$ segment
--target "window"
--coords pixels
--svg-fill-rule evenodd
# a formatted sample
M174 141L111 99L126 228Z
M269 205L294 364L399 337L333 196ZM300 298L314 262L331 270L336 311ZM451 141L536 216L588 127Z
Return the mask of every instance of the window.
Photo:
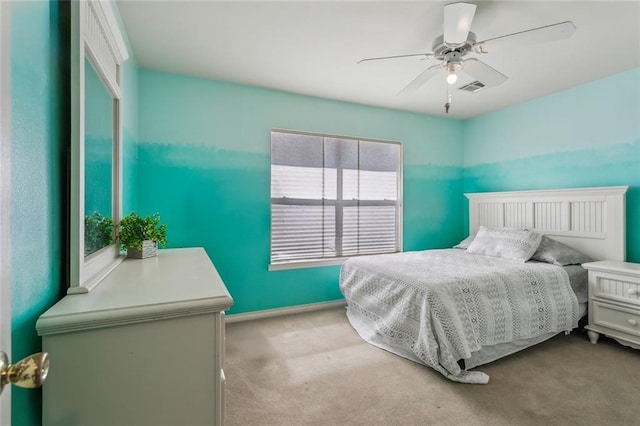
M401 199L401 143L395 142L379 141L277 130L272 130L271 138L271 270L341 263L344 258L357 255L387 253L401 251L402 204Z

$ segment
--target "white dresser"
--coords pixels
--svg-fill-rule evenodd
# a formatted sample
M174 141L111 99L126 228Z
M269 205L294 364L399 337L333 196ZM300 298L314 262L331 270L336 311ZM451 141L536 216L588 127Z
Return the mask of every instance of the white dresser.
M49 376L43 387L43 422L44 426L107 425L131 426L160 425L222 425L224 420L224 311L232 305L232 299L212 263L202 248L160 250L157 257L140 260L127 259L89 293L67 296L40 317L36 327L43 340L43 350L49 353L51 361Z
M596 344L600 334L604 334L627 346L640 349L640 264L615 261L598 261L581 265L588 270L589 280L589 323L586 327L591 342Z

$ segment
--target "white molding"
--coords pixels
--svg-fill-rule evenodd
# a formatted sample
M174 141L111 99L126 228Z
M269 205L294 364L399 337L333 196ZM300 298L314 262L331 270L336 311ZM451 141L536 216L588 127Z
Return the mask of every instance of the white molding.
M541 196L545 198L550 197L570 198L571 196L575 196L579 198L585 195L621 195L625 194L629 187L627 186L612 186L609 187L566 188L562 189L512 191L495 192L473 193L465 193L464 195L469 199L503 199L507 196L510 200L519 199L525 199L538 198Z
M509 226L528 228L548 236L575 248L596 260L611 260L624 261L626 257L626 220L625 197L628 186L605 187L496 192L465 194L469 201L469 234L476 232L480 225L497 226L505 226L505 210L509 213L514 205L520 204L527 207L527 215L520 217L510 216ZM547 207L536 209L536 205Z
M314 260L309 259L305 260L300 260L284 261L272 263L268 264L268 271L278 271L295 269L312 268L318 267L342 265L342 264L351 257L335 257L331 258Z
M601 272L612 272L619 275L623 275L636 277L640 277L640 264L628 262L612 261L598 261L582 264L585 269Z
M89 330L108 327L114 327L138 323L219 312L221 304L211 298L199 300L167 303L142 306L135 306L116 310L92 311L77 313L58 315L41 316L37 323L37 331L40 336ZM227 306L228 302L221 305Z
M397 239L396 244L396 249L400 252L404 252L404 243L403 239L404 231L404 188L403 184L404 178L404 145L400 142L399 147L397 182L397 196L396 219L396 229L397 227L396 236Z
M70 250L69 259L70 287L80 287L82 282L81 271L84 261L84 219L80 220L84 207L84 145L80 141L84 139L84 89L84 43L81 36L81 28L82 24L81 15L82 2L70 1L71 25L70 71L71 77L71 148L70 171L70 207L69 211L70 217L69 242Z
M291 307L279 308L243 313L226 315L226 323L232 323L277 317L287 315L303 313L326 309L341 307L346 306L346 300L336 300L334 301L322 302L295 306Z
M121 64L125 62L129 57L125 42L119 30L119 26L113 9L114 2L102 0L94 0L90 2L96 6L96 9L99 9L99 13L101 13L106 24L106 28L110 30L107 36L109 39L109 43L113 48L113 53L116 58L117 62Z
M82 286L69 287L66 294L80 294L89 292L95 287L111 272L122 263L126 256L120 254L118 244L112 244L86 257L83 268L83 276L87 277ZM105 263L106 258L112 260Z
M11 2L0 1L0 310L0 350L6 352L10 360L12 359L11 342L11 221L11 90ZM0 425L11 425L11 386L6 386L0 399Z
M83 22L82 32L86 50L90 55L94 63L98 64L97 68L101 76L112 92L119 93L121 86L119 68L129 56L110 2L97 0L85 0L84 5L87 6L80 9Z

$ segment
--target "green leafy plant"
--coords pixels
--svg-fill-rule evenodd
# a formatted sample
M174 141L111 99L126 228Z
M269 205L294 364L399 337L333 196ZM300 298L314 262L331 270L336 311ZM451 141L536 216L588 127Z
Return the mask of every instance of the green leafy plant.
M85 256L97 251L102 248L109 245L113 242L113 226L112 219L107 216L102 216L99 212L95 211L90 215L85 215L84 248L85 252Z
M162 246L166 246L166 224L160 224L160 215L157 213L143 218L134 212L132 212L128 215L120 220L119 226L118 241L122 249L136 248L141 251L144 240L152 240Z

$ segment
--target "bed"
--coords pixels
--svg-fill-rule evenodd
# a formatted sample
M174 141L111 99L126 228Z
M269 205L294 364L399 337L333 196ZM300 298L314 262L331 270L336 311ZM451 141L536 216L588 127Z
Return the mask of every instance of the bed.
M451 380L466 383L488 383L489 376L474 368L544 341L559 333L572 331L587 311L587 273L579 264L589 260L625 260L625 195L627 187L595 188L465 194L469 201L469 237L455 248L357 257L344 262L340 275L340 287L347 303L347 317L354 328L365 341L403 357L429 366Z

